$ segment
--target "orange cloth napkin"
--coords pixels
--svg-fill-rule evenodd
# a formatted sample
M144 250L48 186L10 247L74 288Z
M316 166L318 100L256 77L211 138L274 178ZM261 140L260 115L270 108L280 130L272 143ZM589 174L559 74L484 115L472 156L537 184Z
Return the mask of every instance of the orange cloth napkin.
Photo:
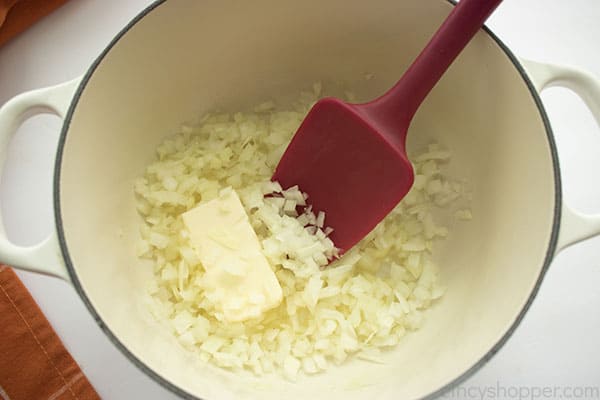
M66 349L25 287L12 269L4 265L0 265L0 400L77 400L95 400L100 398L83 373Z
M50 13L68 0L0 0L0 47L13 37L22 32L32 25L37 21Z

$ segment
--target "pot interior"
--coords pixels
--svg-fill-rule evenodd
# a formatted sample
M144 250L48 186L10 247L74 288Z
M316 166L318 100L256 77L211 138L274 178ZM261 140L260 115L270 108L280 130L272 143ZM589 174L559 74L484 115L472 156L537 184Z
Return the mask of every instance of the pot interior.
M135 209L133 182L153 159L155 146L184 122L194 120L210 109L242 110L267 99L284 101L317 81L342 81L363 100L371 99L391 87L453 6L445 0L370 1L340 0L289 2L270 0L239 2L173 0L160 4L129 29L101 59L85 85L66 133L59 184L60 208L64 238L77 281L96 313L125 348L155 373L185 391L203 399L301 399L322 397L352 399L403 399L423 397L453 381L485 356L510 328L529 299L542 269L553 227L555 186L550 146L541 116L529 89L510 59L487 33L480 32L431 93L413 121L408 138L409 153L435 140L453 151L449 175L467 180L472 193L472 222L452 222L448 241L437 243L435 255L441 268L447 294L427 312L423 328L404 337L399 346L386 354L384 365L355 360L313 377L301 376L296 384L274 376L258 378L247 374L234 374L201 363L182 348L149 315L143 302L146 284L152 274L151 267L134 256L140 220ZM364 80L365 73L373 73L373 79Z

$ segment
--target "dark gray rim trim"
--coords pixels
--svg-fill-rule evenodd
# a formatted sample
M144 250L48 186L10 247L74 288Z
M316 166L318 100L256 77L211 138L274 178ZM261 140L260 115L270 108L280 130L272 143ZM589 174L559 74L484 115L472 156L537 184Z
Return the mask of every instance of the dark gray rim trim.
M67 134L74 111L83 92L92 75L107 54L124 35L139 21L168 0L157 0L141 12L124 28L120 31L88 69L75 93L64 122L59 141L55 165L53 198L54 202L55 219L60 246L70 278L77 292L93 317L112 343L137 367L164 387L181 397L192 400L203 400L183 390L155 372L147 366L126 348L98 315L79 281L69 254L63 227L60 203L60 178L63 153ZM422 399L433 399L468 379L497 353L517 328L535 298L555 253L560 225L562 199L560 169L557 151L551 126L543 105L538 93L519 60L501 40L485 25L483 29L505 54L516 68L527 86L535 102L545 127L553 165L555 188L555 201L553 227L542 269L534 287L527 301L512 325L499 341L477 362L458 377L436 391L427 395ZM455 0L445 0L455 5Z

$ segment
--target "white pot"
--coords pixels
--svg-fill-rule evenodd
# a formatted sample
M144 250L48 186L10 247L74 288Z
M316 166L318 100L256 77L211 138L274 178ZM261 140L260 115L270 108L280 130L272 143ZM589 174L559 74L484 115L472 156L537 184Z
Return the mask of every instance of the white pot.
M23 120L40 111L51 111L65 119L56 157L54 188L56 232L37 246L25 248L14 245L0 232L0 260L18 267L52 275L71 281L94 317L113 343L147 374L183 397L208 399L289 399L336 398L408 399L433 396L464 379L486 362L505 342L526 312L555 253L567 246L600 232L600 218L583 216L566 207L561 196L560 172L553 135L537 92L551 85L567 86L579 94L600 119L600 83L592 76L572 69L519 60L487 29L479 33L428 97L413 122L408 141L409 150L435 139L453 150L452 175L467 178L473 190L473 221L456 227L448 241L437 249L447 293L430 311L422 330L406 336L381 365L353 361L314 377L302 377L294 384L275 376L262 378L230 373L198 362L150 317L141 301L151 270L135 257L139 220L135 210L132 182L152 159L156 145L182 123L214 108L237 110L262 100L293 94L319 80L357 81L368 71L376 78L352 86L362 99L371 99L392 85L453 6L449 2L437 0L374 1L340 0L289 2L270 0L243 2L172 0L156 2L122 31L81 79L19 95L0 108L0 149L4 158L8 141Z

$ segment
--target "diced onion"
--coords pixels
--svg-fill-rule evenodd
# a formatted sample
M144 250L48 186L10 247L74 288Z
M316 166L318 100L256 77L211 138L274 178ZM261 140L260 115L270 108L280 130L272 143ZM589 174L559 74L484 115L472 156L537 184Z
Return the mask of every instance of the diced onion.
M164 141L157 149L157 158L134 185L138 210L144 221L140 229L142 239L136 248L137 256L152 259L155 277L148 283L149 311L169 327L185 348L197 354L199 359L230 370L244 368L258 375L277 371L293 381L299 373L314 374L352 358L378 363L385 362L381 350L397 344L405 333L418 328L423 322L423 312L445 292L430 254L434 241L446 236L447 229L436 224L432 211L438 205L447 205L465 193L460 183L448 181L441 172L451 153L435 143L414 158L415 183L410 193L365 239L339 259L337 250L328 236L333 232L327 225L326 214L307 205L308 195L295 185L284 190L279 183L270 180L274 167L307 111L321 94L321 84L315 84L310 92L302 93L294 109L281 110L271 101L260 103L250 112L206 115L198 126L184 125L180 133ZM255 319L228 325L215 309L214 300L203 291L205 271L195 251L190 245L180 215L201 202L213 199L227 186L232 186L239 195L284 293L282 304ZM464 209L454 213L457 219L471 219L471 211ZM234 280L240 271L235 265L225 266ZM215 237L216 241L228 245L228 237Z

